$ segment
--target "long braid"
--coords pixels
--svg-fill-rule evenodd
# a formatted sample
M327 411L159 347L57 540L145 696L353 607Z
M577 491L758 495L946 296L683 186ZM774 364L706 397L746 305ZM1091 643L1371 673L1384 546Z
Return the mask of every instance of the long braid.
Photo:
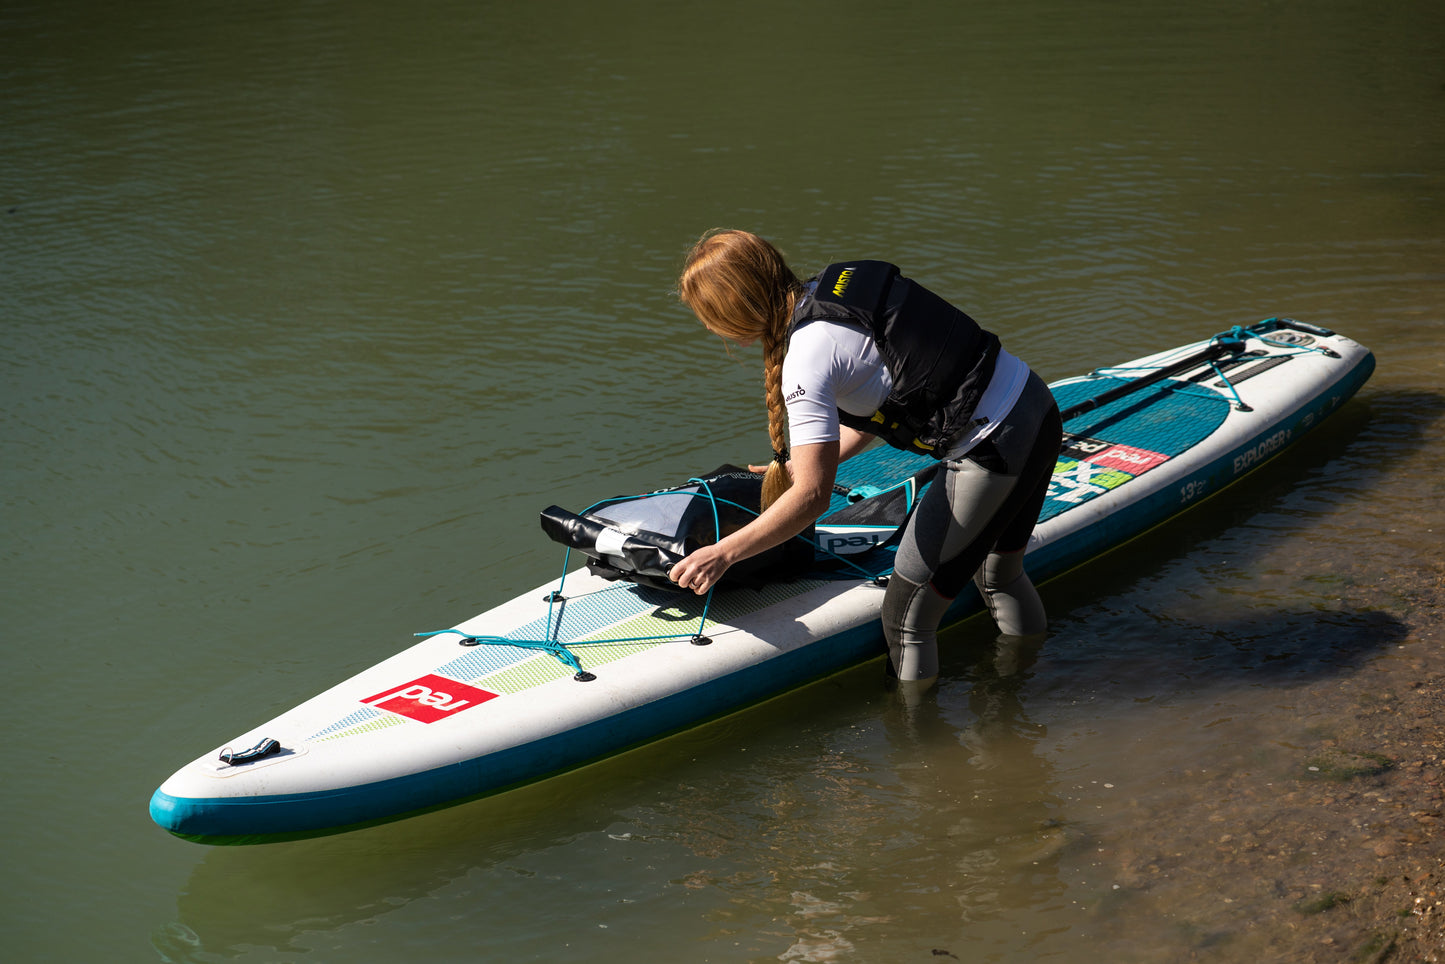
M786 407L783 398L782 367L787 348L787 328L797 297L797 291L789 291L776 321L767 328L762 335L764 374L764 398L768 415L768 429L774 455L768 466L762 486L761 506L765 509L791 487L792 479L786 465L788 450Z

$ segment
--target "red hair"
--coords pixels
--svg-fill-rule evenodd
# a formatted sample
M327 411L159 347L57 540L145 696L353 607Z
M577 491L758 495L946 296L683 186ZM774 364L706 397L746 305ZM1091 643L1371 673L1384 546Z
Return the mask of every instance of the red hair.
M723 229L707 232L688 253L678 287L680 298L711 332L736 341L761 340L764 356L764 383L770 436L775 455L764 479L762 504L765 509L791 485L791 478L780 458L786 459L786 413L782 393L781 368L786 349L788 324L802 286L777 248L763 238L746 231Z

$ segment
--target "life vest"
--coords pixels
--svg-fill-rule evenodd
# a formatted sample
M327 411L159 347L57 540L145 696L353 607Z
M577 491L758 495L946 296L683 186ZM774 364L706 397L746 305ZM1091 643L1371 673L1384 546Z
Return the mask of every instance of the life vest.
M896 448L941 457L947 454L948 444L968 427L978 402L993 376L1000 340L941 297L901 275L898 266L880 260L832 263L813 279L817 285L800 300L789 323L789 334L812 321L827 320L861 325L871 334L894 385L876 413L863 417L839 410L841 424L878 436Z

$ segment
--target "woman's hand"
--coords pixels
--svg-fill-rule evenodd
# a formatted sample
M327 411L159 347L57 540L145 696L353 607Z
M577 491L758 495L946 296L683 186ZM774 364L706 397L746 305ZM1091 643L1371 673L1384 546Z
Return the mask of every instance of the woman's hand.
M690 590L699 595L704 595L720 580L732 563L718 545L708 545L700 548L691 553L673 567L668 577L681 588Z
M828 508L838 462L839 442L800 445L795 447L789 467L794 484L757 518L713 545L701 547L688 555L669 572L669 578L681 587L701 595L706 593L718 582L733 563L748 558L779 544L801 532Z

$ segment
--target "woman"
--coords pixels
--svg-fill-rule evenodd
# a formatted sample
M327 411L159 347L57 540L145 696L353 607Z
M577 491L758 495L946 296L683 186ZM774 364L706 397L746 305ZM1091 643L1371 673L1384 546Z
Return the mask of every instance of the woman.
M722 230L706 234L689 252L679 284L680 297L711 332L745 347L761 340L764 356L765 391L774 455L763 484L763 512L753 523L685 557L670 573L678 586L705 594L731 565L799 534L828 508L838 465L879 436L899 448L934 455L942 464L905 529L881 610L892 670L900 679L927 682L937 677L937 629L952 600L973 577L1004 635L1042 634L1046 626L1043 607L1023 568L1024 550L1045 496L1062 437L1058 409L1045 383L960 310L900 274L895 266L879 261L836 262L805 283L798 280L774 245L746 231Z

